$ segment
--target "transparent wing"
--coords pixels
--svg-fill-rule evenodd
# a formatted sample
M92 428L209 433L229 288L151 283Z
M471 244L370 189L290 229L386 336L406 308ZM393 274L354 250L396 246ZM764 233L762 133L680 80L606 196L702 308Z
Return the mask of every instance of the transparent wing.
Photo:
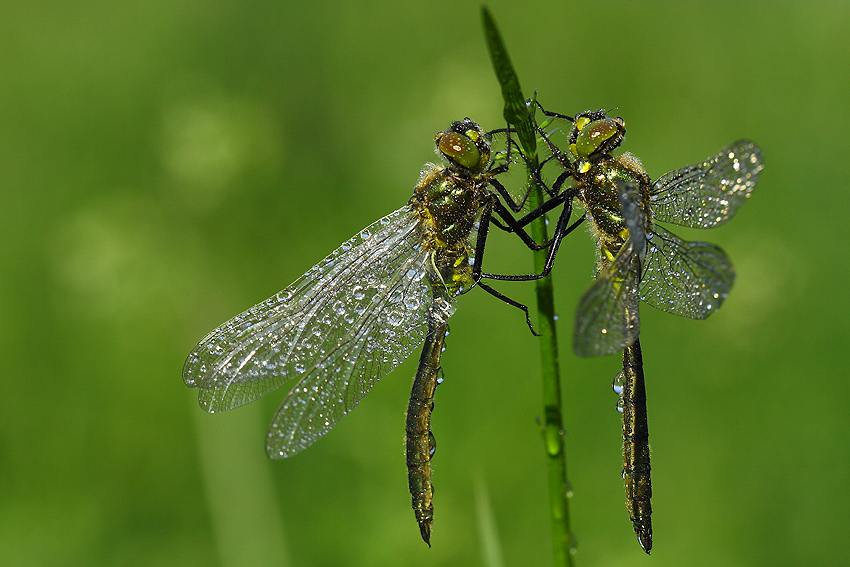
M573 348L576 354L584 357L605 355L615 353L638 338L639 332L639 317L638 313L640 265L639 254L630 246L626 244L615 258L597 277L594 283L581 299L577 309Z
M634 183L618 178L615 182L618 189L620 206L624 222L629 233L629 244L638 255L642 263L645 253L647 240L647 215L642 206L640 191Z
M391 283L386 289L373 296L365 310L351 327L344 329L337 348L328 352L314 362L284 399L272 421L268 432L266 447L270 458L285 458L306 449L327 432L362 399L380 378L394 369L426 338L428 309L440 313L439 317L446 319L454 312L454 303L444 295L432 300L430 294L435 291L426 280L424 262L415 274L407 274ZM427 257L417 259L427 261Z
M751 194L763 165L761 150L752 142L747 140L739 140L725 147L714 156L701 163L689 166L664 174L653 185L651 191L651 203L654 219L694 228L711 228L726 223Z
M184 366L184 380L187 385L199 389L199 400L203 409L212 412L228 410L253 401L275 389L289 379L319 374L329 380L337 364L354 376L355 368L367 368L347 383L345 391L335 392L334 399L343 399L342 408L335 413L335 420L351 409L378 379L407 357L424 335L419 328L424 322L431 296L430 286L424 276L429 254L420 248L416 221L408 207L404 207L371 225L349 240L284 290L225 323L205 337L190 354ZM372 341L365 343L354 339L365 336ZM329 382L328 387L337 387L337 382Z
M716 245L703 242L686 242L657 225L649 235L643 273L640 288L642 300L657 308L678 315L702 320L719 308L734 283L735 273L728 256Z
M577 310L574 340L574 351L580 356L597 356L614 353L635 341L639 334L639 289L643 257L646 249L646 216L641 206L639 189L632 183L618 180L619 199L625 224L629 231L629 239L610 264L603 268L594 283L581 299Z

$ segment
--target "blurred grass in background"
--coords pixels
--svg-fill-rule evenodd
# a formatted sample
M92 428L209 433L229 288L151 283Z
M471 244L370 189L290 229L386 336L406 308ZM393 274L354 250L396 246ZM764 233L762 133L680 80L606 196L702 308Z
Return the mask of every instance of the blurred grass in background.
M463 296L453 322L434 419L436 512L432 550L422 544L409 505L403 451L403 415L416 360L384 380L350 417L307 453L281 463L265 459L265 427L283 393L224 415L206 416L180 378L183 360L197 340L219 323L281 289L359 229L407 202L423 162L433 159L433 134L466 115L488 128L501 127L501 97L484 45L477 2L386 3L150 2L123 5L89 0L35 5L5 2L0 23L0 267L0 389L0 565L481 565L493 551L479 540L475 493L488 494L506 565L548 565L550 551L543 451L534 418L541 411L537 347L518 312L479 292ZM761 144L767 165L753 197L731 224L711 232L676 230L679 235L720 243L735 261L739 279L723 310L702 323L644 308L642 322L653 454L655 546L651 560L639 549L627 517L620 473L620 424L610 383L620 364L617 357L579 361L569 353L573 309L593 273L593 245L582 233L565 241L555 274L561 326L572 515L581 565L836 565L850 562L843 535L850 516L846 346L850 338L846 218L850 196L843 177L848 153L850 6L845 2L706 2L510 3L490 3L526 92L538 89L544 106L564 113L611 107L628 122L626 149L641 157L651 176L703 159L736 138L749 137ZM506 237L487 248L493 271L527 272L532 257ZM531 285L499 286L519 300L532 301Z

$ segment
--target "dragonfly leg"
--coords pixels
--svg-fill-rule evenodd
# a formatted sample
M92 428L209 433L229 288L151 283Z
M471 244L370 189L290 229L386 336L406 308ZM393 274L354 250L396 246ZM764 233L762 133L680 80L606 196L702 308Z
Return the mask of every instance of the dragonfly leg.
M494 198L492 208L496 215L504 221L505 225L491 214L491 218L487 221L506 232L517 234L525 245L532 250L541 250L547 248L551 245L552 239L542 244L537 244L524 228L528 224L533 220L552 210L563 203L566 199L567 195L562 195L549 200L533 212L519 220L514 219L510 212L499 200Z
M571 216L572 208L572 201L569 199L564 199L564 209L562 210L552 238L549 243L548 252L543 269L539 274L513 275L509 275L485 273L481 273L481 277L498 280L507 281L528 281L540 279L546 277L551 271L554 265L555 260L561 242L564 237L572 232L584 221L585 217L581 217L572 224L568 224Z
M512 306L522 310L525 314L526 318L526 322L532 334L536 336L542 336L535 331L530 319L530 314L527 306L510 298L486 284L479 281L477 285L482 289L488 293Z

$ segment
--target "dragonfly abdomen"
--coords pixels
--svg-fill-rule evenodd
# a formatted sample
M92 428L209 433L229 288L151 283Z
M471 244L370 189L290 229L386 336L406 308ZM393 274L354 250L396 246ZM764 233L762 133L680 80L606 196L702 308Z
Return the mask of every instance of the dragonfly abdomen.
M433 519L433 488L430 462L436 448L434 439L430 426L434 395L440 371L440 357L444 346L448 325L446 320L429 315L429 328L412 388L406 419L406 461L408 469L409 487L412 499L412 505L422 538L430 547L430 530Z
M623 447L624 459L623 476L625 484L627 506L634 530L643 549L649 554L652 545L651 506L652 497L650 455L646 395L640 344L637 339L634 344L626 347L623 356L624 377L623 382Z

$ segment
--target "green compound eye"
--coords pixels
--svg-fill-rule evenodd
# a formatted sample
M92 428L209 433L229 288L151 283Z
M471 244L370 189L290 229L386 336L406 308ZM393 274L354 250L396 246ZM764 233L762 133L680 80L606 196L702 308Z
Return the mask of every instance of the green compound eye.
M612 118L605 118L591 123L580 129L577 136L574 150L577 156L584 157L588 157L598 150L603 143L614 136L618 133L618 124L616 120Z
M481 155L475 143L469 137L453 132L448 132L439 138L438 145L440 152L458 164L468 169L474 169L478 167L481 159Z

